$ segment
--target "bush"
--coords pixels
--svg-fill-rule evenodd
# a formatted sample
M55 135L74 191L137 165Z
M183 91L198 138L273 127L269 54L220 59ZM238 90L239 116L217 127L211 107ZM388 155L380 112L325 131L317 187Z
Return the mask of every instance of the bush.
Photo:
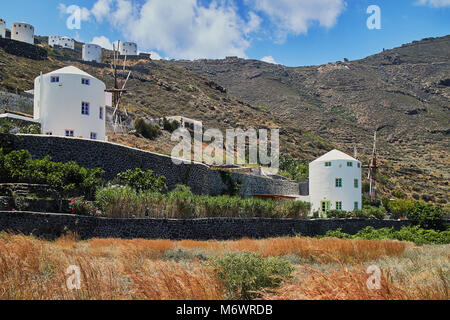
M72 214L78 215L91 216L95 216L100 215L100 213L91 201L86 201L82 198L78 198L72 200L69 207L71 211Z
M419 201L415 201L413 207L409 212L407 216L414 224L422 228L429 229L441 230L445 230L447 226L444 219L447 214L442 207L430 205Z
M26 150L17 150L5 155L0 151L0 174L1 182L18 183L23 183L46 184L52 187L58 194L60 198L72 195L82 195L88 198L93 198L96 188L103 184L102 175L104 170L98 169L89 169L78 166L75 162L70 162L64 163L51 161L48 156L42 159L32 159L30 153Z
M407 217L408 213L413 209L414 205L414 201L406 199L396 199L398 200L389 201L388 203L388 207L387 209L392 213L393 217L397 219L403 217Z
M167 179L163 176L157 176L153 174L153 171L149 170L145 172L138 168L134 170L128 170L117 175L116 182L121 185L125 186L129 186L133 188L138 191L163 192L167 191Z
M446 231L438 232L440 231L422 229L417 226L411 226L407 227L402 227L398 232L392 228L375 229L372 227L367 227L354 235L350 235L342 232L342 229L338 229L333 231L328 231L324 237L329 237L345 239L379 240L396 240L413 242L418 245L429 244L450 244L450 231Z
M171 133L178 129L180 127L180 123L179 122L175 120L171 121L167 120L164 116L163 121L163 129L170 132Z
M229 299L239 299L246 300L259 298L260 294L254 291L261 291L278 287L283 281L283 279L289 278L294 270L290 263L286 260L278 257L269 257L265 258L256 253L241 252L243 253L230 253L220 257L211 259L210 262L219 278L222 281L227 292L226 293Z
M161 133L159 126L155 125L148 124L144 119L140 118L135 122L135 129L137 133L148 139L153 140L158 137Z
M280 174L289 178L292 180L301 181L307 181L309 174L309 166L307 162L303 160L296 160L289 156L280 156L280 170L281 170Z

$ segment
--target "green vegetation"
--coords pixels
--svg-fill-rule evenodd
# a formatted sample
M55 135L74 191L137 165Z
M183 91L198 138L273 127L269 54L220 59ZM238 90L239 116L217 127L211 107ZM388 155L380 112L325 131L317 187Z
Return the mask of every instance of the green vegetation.
M86 201L82 198L76 198L78 199L73 199L70 204L69 208L72 214L78 215L91 216L95 216L99 214L98 210L97 209L91 201Z
M330 218L344 219L353 218L376 219L381 220L385 218L387 212L385 208L383 207L368 206L364 206L362 210L355 210L351 212L340 210L334 210L327 212L327 217Z
M309 211L309 204L297 201L289 201L281 202L272 200L252 199L254 198L244 199L239 197L219 196L215 197L202 195L196 195L192 193L188 187L180 185L174 190L166 194L156 192L142 191L138 191L130 187L124 187L116 186L103 188L97 191L96 196L96 203L103 214L109 217L124 218L132 217L141 218L149 217L162 218L196 218L219 217L255 217L278 218L306 218Z
M152 170L142 171L139 167L134 170L128 170L124 172L118 174L116 179L116 183L123 186L128 186L138 191L144 191L157 192L162 193L167 191L167 181L165 176L155 176Z
M225 287L226 293L228 299L237 299L248 300L262 297L259 292L275 288L282 284L283 280L290 277L294 269L288 261L278 257L270 257L264 258L258 253L253 253L244 252L240 253L228 253L222 257L212 258L210 263Z
M90 199L94 196L96 188L103 183L102 177L103 171L100 169L89 169L81 167L74 162L63 163L50 161L50 157L48 156L42 159L32 159L30 153L24 150L13 151L5 155L0 148L0 182L9 183L22 183L45 184L49 185L57 192L57 196L61 199L65 197L76 195L83 195Z
M155 125L148 124L143 118L140 118L136 120L135 125L135 129L137 133L141 135L145 138L152 140L158 137L161 133L159 126Z
M307 161L301 160L297 160L289 156L280 156L280 174L292 180L301 181L307 181L309 174L309 167Z
M343 233L341 229L326 232L325 237L329 237L345 239L379 240L396 240L413 242L418 245L429 244L450 244L450 231L439 231L423 229L417 226L413 226L411 227L402 227L401 230L397 231L392 228L375 229L372 227L367 227L354 235Z
M170 132L171 133L178 129L180 127L180 123L179 122L175 120L171 121L167 120L165 116L163 119L163 129Z
M41 129L39 124L23 125L16 124L11 121L4 120L0 120L0 133L12 133L33 134L39 134L41 133Z

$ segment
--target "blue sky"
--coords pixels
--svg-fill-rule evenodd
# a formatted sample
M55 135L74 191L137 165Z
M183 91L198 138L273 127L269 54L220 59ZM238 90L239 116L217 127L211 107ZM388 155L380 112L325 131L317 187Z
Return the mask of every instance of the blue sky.
M38 35L66 35L84 42L94 42L108 48L117 39L137 42L141 51L154 53L155 57L183 59L212 58L221 58L232 55L254 59L262 59L290 66L315 65L344 59L357 59L409 42L427 37L435 37L450 34L450 0L235 0L47 0L43 1L29 0L2 1L1 18L5 19L9 28L12 22L24 21L33 24ZM69 16L67 10L72 4L80 7L81 29L68 29L66 23ZM366 22L371 15L366 12L370 5L379 6L381 15L381 29L368 29Z

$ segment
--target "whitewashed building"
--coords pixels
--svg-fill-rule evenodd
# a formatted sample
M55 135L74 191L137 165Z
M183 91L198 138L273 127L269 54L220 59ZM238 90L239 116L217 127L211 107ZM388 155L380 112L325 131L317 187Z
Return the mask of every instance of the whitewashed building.
M100 63L102 58L102 47L98 45L94 44L84 44L82 48L82 60L84 61L88 61L90 62L95 61Z
M105 125L105 91L106 87L103 82L83 71L73 66L69 66L37 77L34 82L34 119L40 121L43 134L73 137L78 137L87 139L106 140Z
M27 43L32 44L34 44L34 28L32 25L22 22L17 22L19 23L14 23L12 24L11 33L11 39L18 41Z
M6 21L0 18L0 38L5 38L6 36Z
M68 37L62 36L64 37L58 36L49 36L48 42L49 46L54 47L55 45L59 46L63 48L66 48L74 50L75 48L75 40Z
M318 211L321 216L326 216L326 212L332 210L340 210L349 211L360 210L362 206L361 170L361 162L354 158L338 150L332 150L309 164L309 201L312 207L312 212Z
M138 54L137 51L137 45L136 43L128 42L120 42L119 47L119 51L120 55L132 56L136 56Z

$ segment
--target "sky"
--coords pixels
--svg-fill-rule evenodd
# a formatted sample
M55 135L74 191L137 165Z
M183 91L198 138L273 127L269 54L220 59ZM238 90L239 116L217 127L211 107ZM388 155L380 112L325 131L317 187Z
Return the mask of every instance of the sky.
M137 42L140 52L151 52L154 59L214 59L235 56L291 66L319 65L345 59L359 59L402 44L429 37L438 37L450 34L450 0L77 0L2 0L1 18L5 20L9 29L13 22L26 22L34 25L36 35L56 35L72 37L79 41L97 43L109 49L116 40Z

